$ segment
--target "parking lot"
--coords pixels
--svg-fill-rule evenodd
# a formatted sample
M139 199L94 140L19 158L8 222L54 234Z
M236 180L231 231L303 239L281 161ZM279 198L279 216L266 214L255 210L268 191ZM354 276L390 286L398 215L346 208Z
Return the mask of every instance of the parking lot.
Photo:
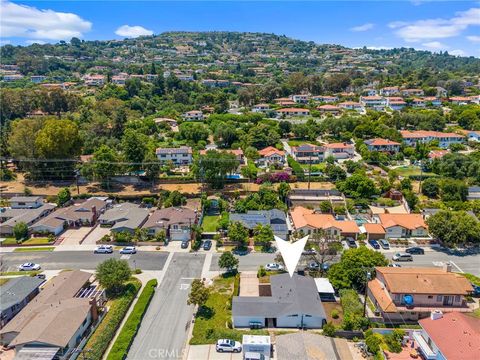
M92 229L91 227L79 227L81 228L73 229L67 229L64 233L60 235L60 238L63 238L61 245L77 245L81 244L82 241Z
M188 348L188 353L186 358L189 360L239 360L243 359L243 353L220 353L216 352L215 345L193 345Z

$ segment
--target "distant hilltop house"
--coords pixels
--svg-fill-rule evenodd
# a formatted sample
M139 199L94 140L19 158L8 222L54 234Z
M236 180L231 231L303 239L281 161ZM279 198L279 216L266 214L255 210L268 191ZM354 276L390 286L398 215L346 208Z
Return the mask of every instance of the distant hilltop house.
M407 104L403 98L401 97L387 97L386 100L386 105L392 109L392 110L399 111L403 109Z
M103 86L105 83L105 76L103 75L86 75L83 79L85 83L85 85L90 86Z
M387 103L384 97L375 95L373 96L361 96L360 98L360 102L364 107L369 108L380 111L384 110L384 109L387 104Z
M334 105L328 104L326 104L324 105L319 106L316 108L321 114L325 114L338 115L340 114L342 110L340 107Z
M320 102L323 103L334 103L338 101L340 99L336 96L318 95L317 96L313 96L310 98L314 101Z
M204 115L202 111L197 110L193 110L187 112L182 115L183 119L187 121L200 121L204 120Z
M354 110L358 112L362 112L364 111L364 107L361 103L350 101L346 101L344 102L338 103L337 106L342 109L349 110Z
M385 87L381 89L380 89L379 93L380 95L388 97L393 96L400 94L400 92L399 87L395 87Z
M423 143L427 143L433 141L438 141L441 148L448 148L452 144L463 143L465 139L464 135L453 133L448 133L433 131L428 131L422 130L412 131L404 130L400 132L402 137L407 146L415 146L418 142Z
M311 113L308 109L302 108L283 108L276 111L279 116L290 117L300 117L307 116Z
M190 165L193 160L192 154L193 154L192 148L187 146L182 146L178 148L156 148L156 154L161 164L166 164L170 162L177 166L182 165Z
M400 151L401 144L397 142L386 139L378 138L373 139L365 140L364 143L366 144L369 151L387 152L392 154L397 153Z
M212 150L220 152L225 152L234 155L237 161L239 161L240 164L244 164L245 162L245 157L242 149L218 149L214 148L216 149L210 149L200 150L199 153L201 155L206 155L208 150L209 151Z
M424 96L424 91L421 89L402 89L401 91L401 95L406 97L417 96Z
M265 103L260 103L262 104L257 104L252 107L252 112L257 112L255 113L262 112L266 112L270 111L270 105Z

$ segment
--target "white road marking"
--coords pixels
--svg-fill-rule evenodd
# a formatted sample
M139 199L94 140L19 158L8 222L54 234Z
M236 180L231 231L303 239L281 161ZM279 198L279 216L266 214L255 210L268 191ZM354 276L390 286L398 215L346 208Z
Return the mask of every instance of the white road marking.
M460 273L464 273L464 271L457 265L452 261L450 261L451 264L457 268Z
M186 277L182 277L181 280L193 280L198 278L190 277L191 278Z
M127 260L130 259L131 255L129 254L123 254L121 257L121 259Z
M441 261L432 261L433 265L438 267L442 267L444 263Z
M188 289L190 286L190 284L186 283L181 283L180 286L180 290L188 290Z

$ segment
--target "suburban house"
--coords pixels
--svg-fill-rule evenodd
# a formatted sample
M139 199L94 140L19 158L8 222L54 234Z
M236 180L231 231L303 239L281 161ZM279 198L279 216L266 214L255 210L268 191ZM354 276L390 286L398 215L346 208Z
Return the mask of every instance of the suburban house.
M41 75L31 75L30 78L31 82L37 84L41 83L47 79L47 76Z
M0 342L4 345L15 348L16 358L33 358L31 357L22 357L23 352L33 352L37 351L44 354L46 348L50 348L50 352L48 359L67 359L85 335L90 327L98 319L98 308L103 302L104 298L103 291L83 291L93 289L89 281L92 274L76 270L62 272L46 283L41 292L22 309L0 332Z
M385 230L385 238L395 238L418 237L428 237L428 228L421 214L414 214L412 213L402 214L382 213L374 215L374 220L381 224Z
M278 98L274 100L276 104L280 105L281 106L289 106L296 105L296 102L291 99L287 97L288 98Z
M112 76L111 81L113 84L118 85L125 85L127 78L127 76L123 75L115 75L117 76Z
M319 96L314 96L310 99L323 103L334 103L338 101L340 99L336 96L318 95Z
M342 109L337 106L329 104L325 104L325 105L318 106L316 109L322 114L327 114L338 115L341 113Z
M387 97L386 100L387 106L391 108L392 110L399 111L403 109L406 105L406 103L402 97Z
M426 131L422 130L412 131L405 130L400 132L402 137L407 146L415 146L417 142L426 143L433 141L438 141L441 148L448 148L451 144L458 143L463 143L465 139L464 135L453 133L448 133L433 131Z
M310 113L311 112L307 109L301 108L284 108L277 110L277 115L286 117L305 116L309 115Z
M260 157L255 161L258 167L268 167L272 165L280 165L282 166L286 164L286 159L285 152L281 150L276 149L275 147L270 146L258 151Z
M421 89L402 89L401 91L401 95L406 97L417 96L424 96L424 91Z
M457 97L450 97L449 100L450 103L457 105L467 104L471 102L471 98L467 97L455 96Z
M381 89L380 88L379 94L380 92L380 95L388 97L400 94L399 88L397 87L385 87Z
M303 94L292 95L292 100L296 103L305 104L307 103L309 99L309 95Z
M168 207L170 208L159 209L155 210L141 228L147 229L149 235L156 235L161 231L165 231L166 239L168 240L177 241L190 240L192 235L192 226L196 224L198 220L197 212L185 207Z
M326 144L322 145L325 150L324 157L326 158L330 157L334 157L336 159L346 159L354 157L354 146L350 144L344 143L329 143L331 144Z
M431 312L438 310L444 312L457 311L466 312L471 311L466 302L465 297L473 291L470 281L460 274L451 272L451 265L449 264L442 268L375 267L376 278L369 281L367 294L375 307L375 313L382 317L386 323L401 323L418 320L430 316Z
M437 107L442 105L442 102L440 98L434 97L424 97L423 100L427 103L425 104Z
M310 277L306 277L295 274L291 277L287 272L283 274L275 275L270 276L270 296L234 296L232 302L232 308L233 326L237 328L248 327L258 324L263 327L294 328L322 328L326 320L326 315L316 287L314 279Z
M125 231L133 234L137 228L141 227L149 216L149 209L143 208L136 204L126 202L117 205L107 210L100 216L98 220L101 225L110 226L112 232L123 232Z
M13 209L35 209L40 207L44 204L43 199L41 196L17 196L13 197L9 200L10 206Z
M175 165L190 165L192 162L192 148L188 146L182 146L178 148L157 148L156 153L157 157L162 165L172 162Z
M362 112L364 111L364 107L361 103L349 101L345 101L345 102L338 103L337 106L340 108L348 110L354 110L358 112Z
M66 227L75 227L84 225L91 226L95 224L98 218L105 210L107 206L106 198L93 197L81 203L78 203L64 208L60 208L37 222L30 227L30 230L35 233L42 233L47 232L58 236Z
M257 104L252 107L252 112L266 112L270 111L270 106L269 104L261 103L262 104Z
M417 348L426 360L474 360L478 359L480 352L480 319L471 314L456 312L451 312L444 314L440 311L432 312L430 318L421 319L419 323L421 330L412 332L412 336L416 344Z
M333 238L351 237L356 239L360 232L359 228L355 221L347 220L342 221L335 219L334 215L317 213L313 210L305 208L301 206L296 207L290 211L290 216L295 231L310 235L311 234L316 233L320 230L322 230L328 235Z
M309 144L304 144L297 146L291 146L291 155L295 160L301 164L307 164L311 163L314 164L319 163L324 160L325 147Z
M39 293L39 287L45 280L38 278L40 277L22 276L21 277L11 278L4 284L0 286L0 330L18 313Z
M287 223L287 219L286 215L283 211L275 209L270 210L251 210L245 213L231 213L229 218L231 222L240 222L245 227L251 231L253 231L257 225L269 225L271 228L274 234L284 240L287 240L289 231Z
M360 227L361 232L367 236L366 240L376 240L385 239L386 232L382 225L381 224L371 223L366 223L361 226Z
M480 131L476 130L465 130L464 133L468 141L472 141L479 142L480 140Z
M54 204L46 203L36 208L0 208L0 235L12 235L15 225L22 222L26 224L29 228L38 221L50 214L57 206Z
M426 107L426 103L425 99L419 98L413 98L411 102L412 107L417 108L424 108Z
M182 116L185 120L190 121L200 121L204 120L204 115L202 111L197 110L193 110L185 113Z
M215 150L216 151L229 153L235 155L236 160L238 160L240 164L244 164L245 163L245 159L244 154L242 149L212 149L208 150L207 149L203 150L200 150L199 153L201 155L206 155L207 151Z
M103 86L105 83L105 76L103 75L86 75L83 79L86 85L89 86Z
M472 186L468 188L468 191L467 200L480 200L480 186Z
M400 151L400 148L401 144L397 142L386 139L379 138L375 138L373 139L365 140L364 143L366 144L369 151L376 151L383 152L396 153Z
M361 96L360 98L360 102L363 106L377 110L383 110L386 105L386 101L384 97L375 95L373 96Z

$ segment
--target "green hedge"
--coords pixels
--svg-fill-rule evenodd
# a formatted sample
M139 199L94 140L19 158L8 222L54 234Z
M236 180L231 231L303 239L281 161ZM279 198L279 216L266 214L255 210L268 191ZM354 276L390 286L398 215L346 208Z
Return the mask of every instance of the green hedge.
M108 302L109 310L97 328L86 343L85 350L89 352L89 360L101 360L103 356L114 336L119 326L141 286L141 282L137 279L131 279L126 285L122 295Z
M290 156L289 157L288 155L287 160L289 167L291 167L293 172L296 176L298 181L303 181L305 178L305 173L303 169L299 163Z
M480 286L480 278L472 274L468 273L463 273L460 275L462 275L468 279L469 281L477 286Z
M116 360L125 358L130 347L138 331L140 324L154 294L155 287L157 286L157 280L153 279L153 280L148 281L145 287L139 297L130 315L129 316L108 355L107 360Z

